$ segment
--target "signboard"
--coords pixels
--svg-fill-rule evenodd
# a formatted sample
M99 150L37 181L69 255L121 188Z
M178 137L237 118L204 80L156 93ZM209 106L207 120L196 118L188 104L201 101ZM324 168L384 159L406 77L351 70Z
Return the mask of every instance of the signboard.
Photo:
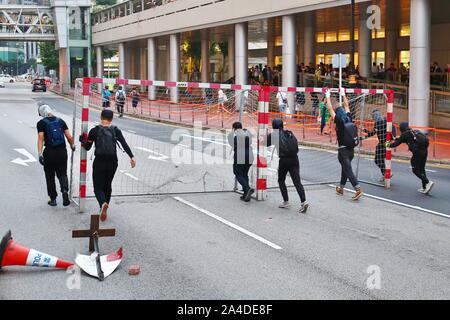
M333 54L332 59L332 63L334 68L340 68L340 67L344 68L346 67L348 63L347 58L345 55Z

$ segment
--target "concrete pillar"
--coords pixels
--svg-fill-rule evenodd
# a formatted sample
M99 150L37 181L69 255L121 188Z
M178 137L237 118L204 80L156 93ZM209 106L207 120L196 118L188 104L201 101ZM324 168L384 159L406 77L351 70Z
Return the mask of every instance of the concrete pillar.
M297 28L297 64L300 65L301 63L305 63L304 54L305 53L304 46L304 30L302 21L298 21Z
M97 77L99 78L103 78L103 49L101 46L97 46L96 49L97 67Z
M201 82L206 83L210 82L210 66L209 59L210 61L209 47L210 49L208 30L204 28L201 32Z
M399 64L399 54L397 46L397 42L399 37L399 22L398 18L400 10L400 1L389 1L389 9L386 10L386 17L385 40L385 61L384 65L388 66L393 62L397 67Z
M148 63L147 61L148 73L148 80L156 80L156 59L157 51L156 42L155 38L151 38L147 39L147 55ZM155 87L153 86L148 87L149 93L149 99L151 100L155 100L156 98L155 91Z
M366 78L370 76L371 72L371 50L372 34L372 30L368 28L367 23L367 9L370 3L359 3L359 34L358 47L359 61L358 60L359 67L359 72L360 76Z
M59 82L62 94L65 94L69 92L70 84L70 66L69 53L67 48L63 48L59 49Z
M304 59L305 65L309 65L311 63L315 64L315 12L306 12L304 18L305 18L304 37Z
M228 38L228 78L231 78L235 76L235 42L234 31Z
M235 68L235 83L239 85L246 85L248 82L248 25L245 21L244 23L239 23L235 25ZM244 98L242 91L236 91L236 109L239 110L244 107L245 103Z
M125 78L125 48L124 43L119 43L118 47L119 63L119 78Z
M274 19L268 19L268 23L267 44L267 66L271 68L273 68L275 64L275 38L274 27L275 29L274 23Z
M170 55L170 81L178 82L180 74L180 45L179 34L171 34L169 38L170 46L170 51L169 49ZM178 88L174 86L171 90L171 102L178 102Z
M409 99L409 119L410 125L426 127L429 125L429 109L430 87L430 31L431 27L430 4L428 0L411 0L411 14L410 25L411 29L410 44L410 76Z
M282 17L282 41L283 45L282 50L283 63L282 76L282 85L286 87L295 87L296 85L296 23L294 15L288 15ZM295 97L294 93L288 93L287 97L288 103L288 113L295 113Z

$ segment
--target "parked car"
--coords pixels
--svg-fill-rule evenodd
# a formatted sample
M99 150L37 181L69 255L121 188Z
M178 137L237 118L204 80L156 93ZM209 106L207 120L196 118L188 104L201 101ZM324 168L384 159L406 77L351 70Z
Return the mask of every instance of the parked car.
M34 92L40 90L44 92L46 92L47 88L46 81L45 79L38 78L40 79L34 79L33 82L32 92Z
M0 75L0 81L3 81L5 83L14 83L15 81L15 79L9 75L7 74L4 74Z
M1 80L0 81L0 88L5 88L4 82Z

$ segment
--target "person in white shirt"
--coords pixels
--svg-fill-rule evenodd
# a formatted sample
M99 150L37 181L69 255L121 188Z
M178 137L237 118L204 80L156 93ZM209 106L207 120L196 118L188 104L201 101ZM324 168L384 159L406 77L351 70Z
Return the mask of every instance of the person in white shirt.
M276 97L278 101L278 110L280 113L284 113L286 112L287 104L287 96L285 92L283 92L279 91L276 96Z

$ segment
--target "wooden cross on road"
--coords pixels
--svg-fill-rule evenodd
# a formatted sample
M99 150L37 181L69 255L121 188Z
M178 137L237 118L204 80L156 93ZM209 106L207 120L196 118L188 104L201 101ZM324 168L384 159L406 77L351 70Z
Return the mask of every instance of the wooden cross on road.
M116 229L100 229L99 226L100 216L98 215L91 215L90 229L88 230L73 230L72 233L72 238L88 238L90 239L89 244L89 249L90 253L95 251L94 242L94 237L111 237L115 236Z

